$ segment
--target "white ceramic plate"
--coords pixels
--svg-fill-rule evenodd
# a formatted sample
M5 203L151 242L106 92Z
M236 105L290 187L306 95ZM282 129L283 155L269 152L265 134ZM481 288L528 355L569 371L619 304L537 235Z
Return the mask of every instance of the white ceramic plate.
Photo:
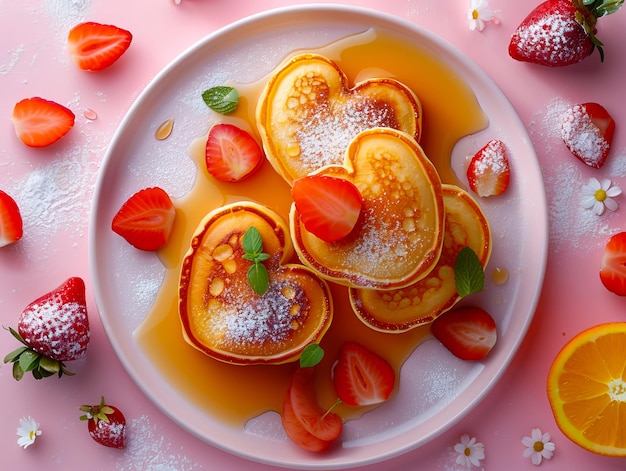
M547 256L547 212L542 176L529 137L510 103L486 74L454 48L431 33L405 21L382 13L350 7L325 5L279 9L245 19L208 36L178 57L149 84L130 110L111 141L97 184L90 230L90 260L95 295L103 326L123 364L145 394L178 424L213 445L252 460L291 468L332 469L352 467L387 459L426 443L463 418L490 391L512 359L526 332L534 312L542 284ZM314 48L373 27L422 46L444 60L466 80L492 124L487 129L458 143L452 155L453 168L461 175L466 156L491 137L503 139L511 152L512 180L506 195L480 202L491 223L495 245L487 273L496 266L507 267L511 277L506 285L496 286L487 278L487 288L477 299L498 320L499 342L485 362L464 362L453 357L434 339L420 345L402 368L400 388L394 399L361 419L346 423L342 446L328 454L312 455L285 441L277 415L267 414L241 430L224 424L200 410L159 372L140 348L133 334L152 305L165 271L155 254L137 251L109 229L112 217L127 197L141 188L159 185L176 198L184 196L195 179L195 166L186 154L190 142L207 131L207 108L198 98L200 91L233 78L243 82L257 80L271 71L288 53L301 48ZM164 144L153 137L156 126L169 117L176 117L175 131Z

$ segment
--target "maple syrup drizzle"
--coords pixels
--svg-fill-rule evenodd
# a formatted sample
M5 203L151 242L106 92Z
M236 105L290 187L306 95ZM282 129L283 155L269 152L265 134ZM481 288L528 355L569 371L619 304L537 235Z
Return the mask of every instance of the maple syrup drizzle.
M198 174L193 187L187 195L176 202L177 220L168 245L158 253L167 270L153 307L135 333L136 340L163 376L187 401L217 420L240 428L250 419L269 410L279 411L293 371L297 364L236 366L213 360L184 342L177 307L177 297L180 266L198 222L211 210L229 202L245 199L256 201L271 208L287 221L291 202L290 187L273 169L267 161L250 177L235 186L214 181L207 173L204 160L206 136L201 136L190 145L188 153L197 166ZM370 30L363 33L340 39L325 47L308 50L324 55L337 62L353 83L374 76L387 76L396 78L411 88L421 100L423 108L423 139L420 144L438 169L442 182L459 183L449 162L453 147L460 138L487 128L488 122L473 93L458 74L430 52L391 34ZM359 342L388 360L398 375L398 383L401 388L400 368L404 361L419 344L431 334L427 325L402 334L385 334L370 329L357 319L349 303L347 288L330 283L334 307L333 324L321 342L325 352L324 360L316 368L316 385L318 401L323 408L335 403L336 397L330 376L330 370L342 343L348 340ZM259 138L254 122L254 108L267 79L255 83L237 86L240 94L239 106L233 115L216 116L215 120L233 122ZM346 419L361 416L366 410L341 405L333 410Z
M158 140L164 140L168 138L173 130L174 123L174 119L170 118L165 121L158 126L155 132L155 138Z

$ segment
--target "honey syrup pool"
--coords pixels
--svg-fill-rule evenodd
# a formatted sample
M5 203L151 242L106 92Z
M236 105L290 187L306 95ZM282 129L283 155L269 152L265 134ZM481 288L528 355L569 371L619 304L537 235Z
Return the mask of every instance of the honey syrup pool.
M189 193L175 202L177 212L175 225L168 245L158 253L166 269L165 277L151 309L134 335L139 344L159 371L184 399L217 420L242 428L249 419L271 410L280 411L291 376L298 364L237 366L215 361L184 342L178 314L178 284L181 264L197 225L208 212L224 204L240 200L252 200L270 207L287 221L291 203L290 188L266 161L250 178L238 183L220 183L207 174L204 159L205 135L190 144L188 153L198 167L195 182ZM423 137L420 143L437 168L443 183L459 183L452 169L450 159L453 147L460 138L487 128L488 122L472 91L452 68L427 50L386 33L371 30L341 39L321 48L306 50L324 55L337 63L347 75L350 84L372 77L394 77L409 86L419 97L423 108ZM334 403L336 398L330 377L330 370L342 343L347 340L359 342L386 359L397 373L396 388L402 387L400 369L404 361L422 341L430 335L427 325L402 334L386 334L373 331L360 322L352 312L345 287L329 283L333 295L334 313L333 324L320 344L325 350L324 360L316 368L316 387L319 404L325 408ZM254 122L254 107L267 80L237 86L234 76L232 80L241 95L236 113L227 116L213 115L215 122L231 122L251 132L260 141ZM346 419L358 417L367 410L340 406L333 410ZM305 51L297 49L292 55Z

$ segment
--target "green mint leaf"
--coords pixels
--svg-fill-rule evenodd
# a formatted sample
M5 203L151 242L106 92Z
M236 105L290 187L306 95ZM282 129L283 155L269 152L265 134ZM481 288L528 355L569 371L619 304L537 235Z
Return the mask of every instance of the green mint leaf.
M248 270L247 275L248 281L255 292L256 293L261 296L266 292L269 286L269 278L267 270L265 266L261 263L253 263Z
M318 364L323 358L325 352L319 344L314 343L306 346L303 350L300 357L300 366L303 368L312 367Z
M228 114L234 112L237 107L239 100L239 93L235 88L227 86L215 86L203 92L202 97L204 101L212 110L222 114Z
M464 247L459 253L457 257L454 269L456 286L458 294L462 297L484 290L484 270L475 252L469 247Z
M261 236L258 230L254 226L250 226L243 236L242 244L245 252L244 258L254 261L263 251L263 244Z

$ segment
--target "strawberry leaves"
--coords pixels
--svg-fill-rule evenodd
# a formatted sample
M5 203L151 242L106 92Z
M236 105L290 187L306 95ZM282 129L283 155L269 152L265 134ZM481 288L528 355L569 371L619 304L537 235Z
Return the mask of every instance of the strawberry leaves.
M13 363L12 375L14 379L18 381L22 379L25 373L32 372L33 377L39 380L56 374L60 377L64 374L71 377L74 373L66 369L62 361L52 359L31 349L19 333L10 327L8 329L13 336L24 345L12 351L4 357L4 364Z

